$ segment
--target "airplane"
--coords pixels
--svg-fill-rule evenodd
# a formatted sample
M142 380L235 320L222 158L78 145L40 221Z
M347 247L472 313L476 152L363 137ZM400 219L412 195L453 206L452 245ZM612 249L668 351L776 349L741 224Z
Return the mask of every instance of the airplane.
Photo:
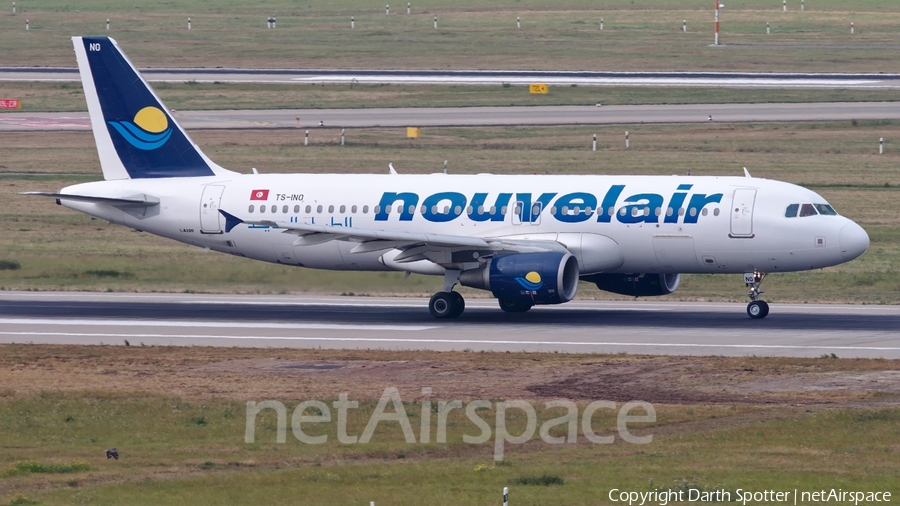
M72 37L104 180L68 186L57 193L26 193L55 198L60 205L131 228L211 250L263 261L310 268L353 271L393 271L443 276L443 289L431 297L428 308L435 318L456 318L464 312L465 300L453 287L460 285L489 291L506 313L526 312L535 305L560 304L574 299L580 280L593 283L601 290L637 297L667 295L677 290L682 273L743 273L750 300L746 313L753 319L765 318L770 310L759 288L767 273L818 269L851 261L866 252L870 239L862 227L841 215L819 194L791 183L752 177L745 169L743 177L574 175L401 175L391 167L388 174L241 174L216 165L194 143L111 37Z

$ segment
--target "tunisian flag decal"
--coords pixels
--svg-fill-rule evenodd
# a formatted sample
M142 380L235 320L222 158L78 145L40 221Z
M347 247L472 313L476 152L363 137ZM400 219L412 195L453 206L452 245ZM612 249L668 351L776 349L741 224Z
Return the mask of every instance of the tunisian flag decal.
M265 190L252 190L250 200L262 200L264 201L268 199L269 190L267 189Z

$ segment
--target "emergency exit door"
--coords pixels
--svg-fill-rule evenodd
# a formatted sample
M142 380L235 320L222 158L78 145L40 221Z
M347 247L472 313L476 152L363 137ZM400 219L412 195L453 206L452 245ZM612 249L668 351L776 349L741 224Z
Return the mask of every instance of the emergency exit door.
M730 237L739 238L753 238L753 213L757 189L749 189L739 188L734 191L733 201L731 211L731 232Z
M201 233L208 234L219 234L223 233L221 225L222 216L219 212L222 197L225 187L220 185L209 185L204 188L200 205L200 215Z

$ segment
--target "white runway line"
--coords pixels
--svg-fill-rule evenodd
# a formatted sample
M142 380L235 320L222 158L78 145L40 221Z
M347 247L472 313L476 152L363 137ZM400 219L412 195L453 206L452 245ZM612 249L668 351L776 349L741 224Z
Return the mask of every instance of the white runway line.
M28 318L0 318L0 324L87 326L164 327L213 328L285 329L290 330L351 330L374 331L419 331L435 329L435 326L408 325L375 325L314 323L304 324L253 322L215 321L172 321L137 319L118 320L106 319L50 319Z
M488 340L458 339L412 339L337 337L321 337L299 336L295 337L273 336L249 336L149 334L104 334L49 332L0 332L1 335L48 337L84 337L118 339L125 338L162 338L250 340L307 341L383 343L461 344L483 345L488 344L498 345L537 346L600 346L645 347L704 348L748 349L776 349L874 351L900 351L900 347L850 346L810 345L773 345L737 344L666 343L630 342L546 341Z

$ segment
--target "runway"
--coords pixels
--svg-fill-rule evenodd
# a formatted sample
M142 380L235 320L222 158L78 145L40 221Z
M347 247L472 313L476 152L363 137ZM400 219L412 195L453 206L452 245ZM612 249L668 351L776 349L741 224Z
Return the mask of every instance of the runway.
M197 346L281 347L363 349L396 349L657 354L677 355L778 356L815 357L832 353L839 357L900 358L900 306L865 306L813 304L772 304L771 314L764 320L750 320L745 313L745 304L649 301L574 301L565 305L536 307L526 314L504 314L492 299L468 299L465 313L457 320L435 320L429 315L426 299L407 298L255 295L141 294L48 292L1 292L0 297L0 343L111 344Z
M701 87L836 89L900 89L900 74L852 73L770 73L724 72L638 72L568 71L451 70L351 69L248 69L206 68L146 68L140 70L145 79L151 82L322 84L329 84L472 85L500 85L506 83L517 85L540 83L556 86L600 86ZM80 80L76 68L51 67L33 68L0 67L0 81L67 82Z
M185 129L242 129L299 128L319 128L320 121L328 128L401 127L413 126L434 127L536 125L581 125L708 122L710 117L718 122L840 121L861 120L900 120L900 102L846 102L840 103L717 104L582 106L478 107L452 108L300 109L258 110L178 111L171 113ZM0 131L90 130L89 116L85 113L0 113Z

